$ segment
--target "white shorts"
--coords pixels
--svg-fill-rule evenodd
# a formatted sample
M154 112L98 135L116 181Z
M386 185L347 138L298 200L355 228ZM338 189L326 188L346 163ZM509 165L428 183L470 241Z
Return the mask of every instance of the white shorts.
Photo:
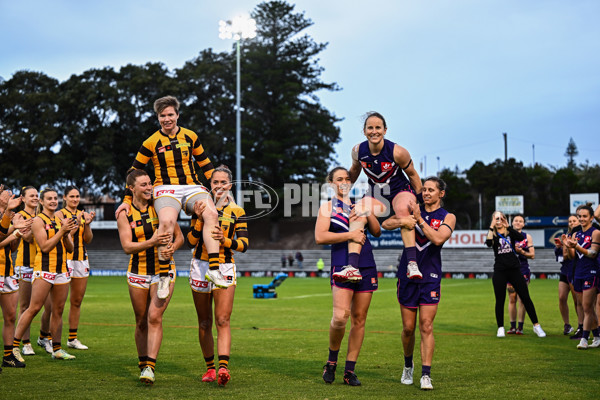
M164 204L174 204L171 202L175 202L179 204L179 210L183 209L186 213L193 208L193 203L189 204L187 203L199 194L208 194L207 188L202 185L160 185L153 188L153 197L155 201L160 198L168 198L172 201ZM155 203L155 208L158 210L159 205Z
M54 285L58 285L70 283L71 278L68 272L62 273L55 273L43 271L34 271L33 276L32 282L38 279L42 279L47 282Z
M67 267L71 278L85 278L89 277L90 272L89 265L89 260L78 260L80 261L72 260L67 260Z
M18 276L19 275L15 274L14 275L5 277L6 276L0 276L0 294L7 294L15 292L19 290L19 281Z
M15 271L18 276L20 280L31 283L32 282L33 268L34 267L22 266L17 266L16 268L15 266Z
M151 275L143 275L135 274L128 272L127 275L127 279L128 285L136 288L149 290L150 286L158 283L160 279L159 274ZM175 282L176 276L176 269L169 270L169 275L171 282Z
M209 263L192 257L189 282L192 290L196 292L205 293L210 293L214 290L219 289L213 283L206 280L205 275L209 268ZM227 280L232 282L232 286L237 285L236 274L236 266L232 263L224 263L219 265L219 268L222 274Z

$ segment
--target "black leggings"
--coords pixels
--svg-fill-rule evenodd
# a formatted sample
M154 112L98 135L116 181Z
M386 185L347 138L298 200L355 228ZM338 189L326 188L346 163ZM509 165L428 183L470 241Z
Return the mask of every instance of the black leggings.
M525 279L518 268L509 269L498 271L494 271L492 279L496 301L495 306L495 310L497 325L499 327L504 327L504 312L506 296L506 285L510 282L514 288L517 294L520 298L533 324L537 324L538 320L534 305L531 299Z

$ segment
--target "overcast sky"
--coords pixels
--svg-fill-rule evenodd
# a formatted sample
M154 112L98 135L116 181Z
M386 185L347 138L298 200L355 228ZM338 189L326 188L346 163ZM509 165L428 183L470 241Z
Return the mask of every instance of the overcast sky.
M438 166L465 169L478 160L488 163L504 156L503 131L508 133L508 154L528 165L534 161L549 166L561 167L566 164L565 149L571 136L580 150L576 162L600 162L600 2L596 0L547 1L497 0L372 0L368 2L300 0L290 2L315 23L306 31L315 41L330 43L319 59L324 68L323 81L337 83L343 90L319 94L322 104L337 116L345 120L339 124L343 140L336 147L338 163L349 166L351 146L362 140L362 117L366 111L377 110L386 117L388 125L387 138L408 149L422 176L437 173ZM69 0L0 0L0 34L4 37L0 59L0 76L7 80L18 70L40 71L61 81L92 68L161 62L171 69L178 68L207 47L221 52L230 50L233 42L218 39L218 21L251 12L259 2L235 0L226 1L186 0L169 2L149 0L108 0L93 2Z

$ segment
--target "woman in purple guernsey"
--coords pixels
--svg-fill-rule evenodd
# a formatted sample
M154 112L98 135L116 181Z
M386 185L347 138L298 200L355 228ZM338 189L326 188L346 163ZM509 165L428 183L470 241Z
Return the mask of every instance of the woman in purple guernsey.
M388 219L381 226L389 230L404 226L412 226L415 230L417 258L423 277L419 280L411 280L404 272L409 262L407 254L403 252L398 269L397 297L400 305L403 325L402 338L404 353L404 366L401 383L412 386L414 369L413 356L415 341L415 330L418 311L421 342L422 375L420 382L421 390L433 390L430 374L435 344L433 333L433 322L436 315L440 298L440 288L442 275L441 252L442 245L451 237L456 221L455 216L442 208L442 200L445 195L446 185L444 181L436 177L428 177L423 184L423 199L424 205L412 209L412 216L402 218L395 216Z
M522 231L525 224L524 215L518 214L513 217L512 224L514 229L526 238L522 241L515 243L515 250L519 259L521 272L528 286L529 285L531 273L528 260L535 258L535 250L531 235ZM509 301L508 308L511 327L506 334L515 334L522 335L525 317L525 309L522 302L516 293L512 284L508 283L507 288L509 295ZM517 325L517 313L518 315L518 328ZM517 299L519 304L517 311Z
M568 219L568 227L567 234L555 239L555 254L557 262L561 263L559 283L558 282L559 302L559 308L564 324L563 334L567 335L575 331L574 335L571 336L571 339L581 339L583 327L583 309L581 304L577 302L577 298L573 285L573 280L575 264L575 260L569 256L568 248L564 244L565 235L572 235L574 227L580 227L576 214L571 214ZM570 325L568 299L569 293L571 293L575 307L578 324L577 331Z
M350 231L362 230L367 221L366 216L372 214L379 217L390 215L389 210L393 210L393 214L399 217L406 217L410 215L410 205L416 202L416 196L420 196L422 184L408 151L404 148L384 138L387 131L387 125L383 116L375 111L367 114L363 128L367 140L355 146L352 151L352 165L349 171L351 182L355 182L363 170L368 179L369 190L356 206L357 214L361 217L350 223ZM407 273L411 279L421 279L422 275L416 261L415 234L414 230L408 227L402 227L401 232L404 245L409 261ZM357 275L356 268L361 247L360 243L351 241L348 246L349 256L347 268L334 275L334 279L338 279L342 281L348 277Z
M333 314L329 330L329 356L322 375L324 382L331 384L335 379L335 373L339 351L344 334L348 317L351 317L351 327L348 340L348 347L344 375L344 383L353 386L361 385L354 372L356 363L364 337L366 319L373 292L378 288L377 272L371 246L363 231L359 230L349 231L349 224L357 218L353 204L349 197L350 190L352 185L348 170L342 167L336 167L329 173L328 180L335 192L334 198L321 206L319 212L315 228L315 242L320 245L331 244L331 283L333 302ZM339 282L333 279L333 274L346 266L348 262L348 241L353 241L361 244L362 248L357 266L362 279L348 282ZM371 214L367 219L367 226L372 235L378 237L381 232L379 224L375 216Z
M599 284L598 273L599 275L598 254L600 247L600 230L596 229L592 224L593 220L593 210L590 204L578 206L576 213L582 229L571 236L566 238L565 244L569 249L570 256L576 260L576 264L573 284L576 295L583 305L584 316L582 337L577 347L579 349L586 349L589 347L600 347L600 331L598 327L598 317L596 313L595 308ZM588 346L588 341L591 330L594 338L592 344Z

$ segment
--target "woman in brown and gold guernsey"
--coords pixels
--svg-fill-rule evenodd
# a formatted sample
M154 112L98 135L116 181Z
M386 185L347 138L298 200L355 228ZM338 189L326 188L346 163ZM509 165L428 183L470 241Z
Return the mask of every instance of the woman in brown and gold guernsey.
M127 176L127 185L132 194L132 204L127 214L121 212L117 219L118 228L121 244L125 253L131 254L127 275L130 296L136 320L135 339L139 361L138 365L141 371L140 381L147 384L153 384L155 379L155 369L157 356L161 345L163 333L162 328L162 318L172 296L176 274L175 266L171 256L184 243L183 234L176 223L175 227L173 241L169 233L159 233L158 228L159 224L157 213L151 203L152 197L152 184L150 178L144 170L134 170ZM170 279L168 296L164 299L158 298L159 274L160 269L157 246L164 246L163 256L168 256L170 270L168 272Z
M210 183L213 196L219 216L219 226L212 227L212 237L220 243L219 254L219 268L222 275L228 282L228 286L224 289L219 287L204 277L209 268L209 257L203 238L202 232L206 225L202 219L202 205L198 204L196 208L196 215L192 221L190 231L187 236L187 240L190 247L195 247L190 270L190 284L197 313L199 326L199 339L204 358L207 366L207 371L202 378L202 382L212 382L217 380L220 386L225 386L230 379L229 363L231 343L230 320L233 305L236 282L236 267L233 255L234 251L245 252L249 246L247 224L244 209L234 203L230 193L232 182L232 175L230 170L223 165L214 170ZM215 365L214 354L214 342L212 334L212 304L214 300L214 314L217 330L218 372Z
M12 257L12 253L16 250L21 238L30 232L30 227L16 229L12 224L5 229L5 224L0 229L1 234L6 235L0 242L0 307L2 310L3 323L2 330L2 336L4 348L2 367L13 367L20 368L25 366L18 348L13 350L12 342L15 330L15 324L19 287L18 272L13 268ZM12 219L14 215L13 208L19 205L14 201L11 207L7 209L4 216L8 219Z
M61 345L62 327L62 316L64 307L68 294L70 279L66 263L67 253L73 251L73 242L71 234L78 228L75 220L71 219L61 219L55 214L58 207L58 195L56 190L47 188L40 193L40 202L38 215L33 219L32 230L36 245L36 255L33 275L31 299L29 307L19 319L15 333L13 347L18 348L24 333L40 310L49 294L51 294L52 304L50 323L50 329L52 336L53 358L66 360L75 358L64 350Z
M153 193L154 205L160 221L159 232L168 234L172 236L180 211L184 210L190 216L194 211L194 205L199 202L205 203L202 216L207 225L202 234L208 251L209 267L206 274L208 280L221 287L227 287L229 283L219 272L219 242L212 238L211 229L218 224L216 209L207 189L201 184L198 175L198 168L202 171L206 179L210 180L213 169L212 163L206 154L197 134L191 130L177 126L180 104L174 96L166 96L155 100L154 107L161 128L143 142L130 169L144 169L148 162L152 161L155 173L155 179ZM168 257L162 255L163 246L159 246L159 260L162 266L158 292L159 298L166 298L168 294ZM124 202L116 211L117 216L129 207L130 197L126 192Z
M90 271L89 262L87 255L86 245L92 241L93 235L90 225L96 215L93 211L89 213L78 209L80 201L80 193L77 187L68 185L64 192L63 201L63 208L56 213L62 218L72 218L77 222L78 226L77 230L73 233L73 240L74 248L73 252L68 254L67 259L67 266L71 280L70 287L71 291L70 295L69 328L68 347L80 350L86 350L89 348L80 342L77 335L82 301L85 294Z
M28 234L24 235L19 243L15 263L15 271L19 278L19 319L29 306L31 295L31 286L36 250L36 245L31 230L29 230ZM26 220L32 220L36 215L36 211L39 201L39 197L37 189L32 186L26 186L21 189L21 194L23 209L17 212ZM47 307L42 315L41 323L42 327L40 336L46 336L47 334L48 339L41 339L40 344L43 347L51 354L52 350L49 337L50 308L50 299L47 299ZM22 355L34 355L35 353L31 345L29 328L27 328L22 339L23 344Z

